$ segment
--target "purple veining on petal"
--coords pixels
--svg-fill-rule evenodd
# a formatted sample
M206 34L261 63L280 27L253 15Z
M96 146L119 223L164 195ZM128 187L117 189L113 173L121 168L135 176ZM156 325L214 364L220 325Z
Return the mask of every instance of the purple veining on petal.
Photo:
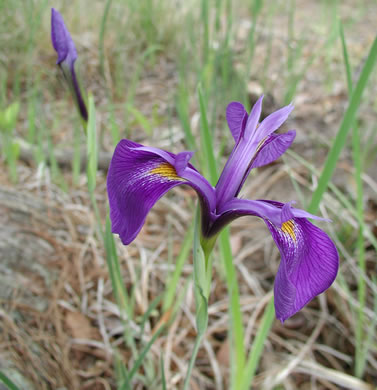
M254 157L254 160L251 165L251 169L263 166L269 164L274 161L278 159L290 146L295 139L296 133L293 129L283 134L272 134L268 137Z
M188 165L183 171L183 175L178 175L174 165L176 157L174 154L155 148L145 147L128 140L121 140L116 148L109 169L107 180L107 186L110 208L110 217L112 224L112 232L119 234L123 243L128 244L132 242L142 227L149 211L158 200L168 191L178 185L188 185L195 189L199 196L202 207L203 230L208 231L211 220L211 203L214 203L214 188L210 186L206 179Z
M118 234L124 244L128 244L133 241L143 225L146 217L149 211L158 200L162 196L169 190L178 185L182 184L182 180L172 180L161 175L151 174L152 170L167 162L159 156L150 153L129 148L127 144L121 141L116 148L109 169L107 180L107 186L110 208L110 217L112 224L112 232Z
M293 218L295 239L281 229L276 228L271 222L266 222L275 242L277 245L281 254L281 260L278 272L275 279L274 289L275 309L277 318L282 322L293 315L301 309L316 296L323 292L332 284L336 277L339 264L339 257L335 246L327 234L304 218Z
M238 142L239 138L244 126L245 126L247 121L248 115L244 107L241 103L237 102L231 102L226 109L226 117L228 124L230 130L236 143Z
M258 216L264 220L272 235L281 253L282 260L275 281L275 305L277 318L283 322L298 311L307 303L316 296L327 289L333 282L337 273L339 260L336 247L326 233L308 221L306 217L320 219L302 210L292 208L291 204L278 202L260 200L255 201L240 199L235 199L228 202L219 210L221 214L214 223L211 232L211 236L216 234L227 224L239 217L247 215Z
M258 142L262 140L271 134L279 128L287 119L290 114L295 107L291 104L278 110L266 117L261 123L256 132L256 138Z
M260 167L269 164L279 158L286 151L293 141L295 137L295 131L290 131L283 134L276 135L272 133L265 141L261 141L255 150L254 157L250 161L249 166L245 172L243 177L235 194L235 196L238 196L251 170L254 168Z

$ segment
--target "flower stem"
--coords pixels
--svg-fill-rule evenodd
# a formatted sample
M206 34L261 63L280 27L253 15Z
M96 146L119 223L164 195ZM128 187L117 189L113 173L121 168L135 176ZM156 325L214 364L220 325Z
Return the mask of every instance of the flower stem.
M190 360L185 380L183 389L187 390L189 385L192 370L194 366L197 354L208 325L208 299L210 291L211 278L212 274L212 268L211 251L204 251L202 243L199 205L196 214L193 249L194 282L196 310L196 324L197 334L192 354Z
M189 388L190 379L192 370L195 363L197 354L201 344L202 338L203 340L204 333L198 332L195 340L194 349L193 349L186 376L184 384L183 390L188 390Z

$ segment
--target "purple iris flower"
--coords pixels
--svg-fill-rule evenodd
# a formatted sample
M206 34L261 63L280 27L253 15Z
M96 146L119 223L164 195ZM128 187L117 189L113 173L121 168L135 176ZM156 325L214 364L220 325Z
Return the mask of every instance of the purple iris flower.
M211 250L218 234L223 227L236 218L247 215L257 216L264 220L281 254L281 261L274 285L274 295L276 315L282 322L294 314L316 296L326 290L333 282L337 273L339 260L336 247L326 233L308 221L308 218L323 220L305 211L292 207L291 203L282 203L277 201L241 199L237 197L251 169L268 164L280 157L292 143L295 137L295 131L289 131L283 134L274 134L294 108L291 104L273 113L259 123L263 96L256 102L249 116L241 103L233 102L228 105L226 115L229 127L235 141L234 147L215 188L189 163L194 152L185 151L176 155L166 151L152 147L147 147L125 139L121 140L115 150L108 172L107 185L113 234L118 233L124 245L134 240L142 227L149 211L159 198L175 186L184 185L191 186L198 194L201 206L202 248Z
M76 48L68 30L60 13L53 8L51 9L51 38L53 46L58 55L57 63L61 68L65 78L69 84L76 102L82 118L86 121L88 120L88 113L76 74L74 66L77 56Z

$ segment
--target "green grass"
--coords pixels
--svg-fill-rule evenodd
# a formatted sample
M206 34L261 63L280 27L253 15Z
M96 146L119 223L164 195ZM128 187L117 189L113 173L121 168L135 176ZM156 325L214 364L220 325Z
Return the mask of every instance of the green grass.
M8 390L19 390L19 387L16 386L12 380L7 377L4 373L0 371L0 381L6 386Z

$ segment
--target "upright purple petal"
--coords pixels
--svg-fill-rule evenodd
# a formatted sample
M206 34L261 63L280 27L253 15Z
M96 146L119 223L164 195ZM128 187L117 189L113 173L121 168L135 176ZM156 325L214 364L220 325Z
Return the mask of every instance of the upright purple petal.
M288 149L292 143L296 135L296 131L292 130L282 134L272 134L265 139L262 143L261 147L257 151L253 161L249 169L260 167L269 164L274 161L278 159Z
M263 98L263 94L257 101L254 105L251 111L247 121L246 126L244 133L244 138L246 139L250 139L256 131L259 121L262 109L262 104Z
M290 131L283 134L276 135L272 134L265 139L260 142L254 150L254 157L250 159L249 165L245 171L241 181L239 183L238 188L234 195L234 196L238 196L251 170L254 168L260 167L269 164L279 158L289 147L293 141L295 137L295 131Z
M125 246L133 241L142 227L149 211L158 200L168 191L176 186L186 184L194 188L200 196L202 206L203 224L203 229L207 229L210 219L210 203L214 201L214 189L210 187L205 187L207 182L203 177L201 182L197 177L192 181L184 177L187 171L199 175L199 173L189 167L185 169L181 167L179 168L184 171L182 176L178 174L175 165L176 155L154 148L148 148L128 140L121 140L116 148L109 169L107 180L107 186L110 208L110 217L112 224L112 232L118 234ZM185 164L189 164L187 158L191 152L185 155L181 153L178 158L177 165L182 165L183 157L187 160Z
M276 136L271 134L284 122L294 107L290 105L279 110L265 118L261 124L258 123L261 113L263 96L261 96L253 107L246 123L245 128L240 123L240 119L243 107L240 103L232 103L228 106L227 115L229 126L234 134L239 137L225 166L216 186L217 206L222 206L234 197L237 197L252 168L270 163L280 156L289 147L295 136L295 132L289 132L284 135L280 135Z
M248 115L244 107L241 103L237 102L231 102L226 109L226 117L228 124L230 130L236 143L238 142L239 138L244 126L245 126L247 121Z
M258 142L262 140L269 135L278 129L287 119L289 115L294 108L292 104L289 105L278 110L271 114L263 120L256 131L256 138Z

